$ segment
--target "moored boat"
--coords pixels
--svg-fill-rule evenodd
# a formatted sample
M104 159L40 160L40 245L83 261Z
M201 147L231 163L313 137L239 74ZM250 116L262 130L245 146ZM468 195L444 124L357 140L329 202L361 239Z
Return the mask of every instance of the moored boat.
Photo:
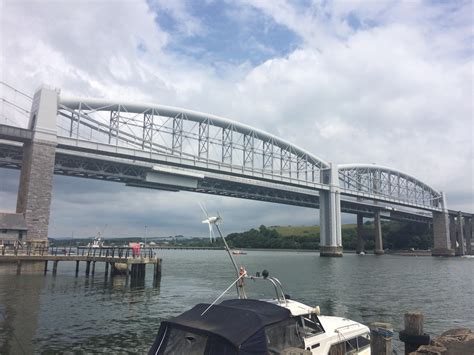
M242 250L233 250L232 253L234 255L246 255L247 253Z
M218 226L214 224L222 239L236 271L238 278L211 304L202 303L174 318L161 322L155 341L149 351L149 355L168 355L189 354L193 355L254 354L313 354L336 355L351 354L370 355L370 331L367 326L346 318L320 315L319 307L312 307L291 299L284 291L279 279L270 276L267 270L250 277L243 267L238 268L230 250ZM247 298L244 279L270 282L275 291L275 298L259 300ZM238 298L217 302L234 284L237 289Z

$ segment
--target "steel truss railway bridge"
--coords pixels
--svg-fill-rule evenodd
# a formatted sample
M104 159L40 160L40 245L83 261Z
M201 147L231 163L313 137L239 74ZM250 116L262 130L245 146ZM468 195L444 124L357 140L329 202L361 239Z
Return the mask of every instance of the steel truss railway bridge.
M174 191L182 190L315 208L320 210L321 240L321 256L342 256L341 212L357 214L359 243L362 239L362 225L364 217L374 218L376 253L383 253L381 226L381 218L427 223L433 223L434 240L433 255L449 256L470 253L472 230L472 214L448 210L444 194L428 184L396 169L372 164L334 164L269 133L222 117L169 106L107 100L65 97L58 91L42 86L32 98L3 83L2 116L4 124L0 124L0 167L21 169L16 213L23 215L28 228L27 241L31 243L47 242L53 174L96 179L147 188Z

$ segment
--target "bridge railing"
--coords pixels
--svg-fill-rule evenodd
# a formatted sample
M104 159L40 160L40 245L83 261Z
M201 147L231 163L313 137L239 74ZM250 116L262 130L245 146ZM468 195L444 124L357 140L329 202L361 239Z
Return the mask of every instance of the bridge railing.
M94 258L95 257L106 257L123 259L134 258L156 258L156 248L142 248L138 251L133 249L132 247L103 247L95 248L84 246L75 247L41 246L28 246L24 247L17 245L3 245L0 249L0 255L4 256L9 255L46 256L50 255L55 256L81 256Z
M32 97L25 93L2 81L0 81L0 124L2 124L19 127L26 128L28 124L32 102Z
M131 247L115 247L111 246L103 247L83 247L79 246L77 249L76 255L92 257L101 257L124 258L126 259L131 258L156 258L156 252L154 248L141 248L138 250Z

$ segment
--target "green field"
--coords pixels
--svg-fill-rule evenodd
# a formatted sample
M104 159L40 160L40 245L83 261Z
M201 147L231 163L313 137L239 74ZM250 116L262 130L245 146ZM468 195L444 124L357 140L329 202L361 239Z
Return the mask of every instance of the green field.
M282 236L309 236L318 234L320 231L320 226L270 226L269 229L275 230ZM342 224L342 230L350 230L356 228L356 224Z

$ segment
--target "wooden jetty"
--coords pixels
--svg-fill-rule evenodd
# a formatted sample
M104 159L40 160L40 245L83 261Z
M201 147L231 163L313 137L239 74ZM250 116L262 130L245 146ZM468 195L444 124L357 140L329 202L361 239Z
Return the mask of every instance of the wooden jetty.
M161 259L156 257L156 253L154 248L143 248L138 251L128 247L105 247L93 248L89 247L67 248L45 248L24 249L17 248L12 250L6 250L4 247L0 252L0 263L16 263L17 267L17 274L21 273L23 263L44 263L44 273L46 274L48 270L48 263L53 262L52 274L57 275L59 261L76 262L75 274L78 276L80 267L80 262L86 262L85 275L94 275L96 263L105 263L105 273L108 274L110 268L110 275L124 274L134 279L144 279L147 265L151 263L154 267L154 278L155 280L161 276Z

